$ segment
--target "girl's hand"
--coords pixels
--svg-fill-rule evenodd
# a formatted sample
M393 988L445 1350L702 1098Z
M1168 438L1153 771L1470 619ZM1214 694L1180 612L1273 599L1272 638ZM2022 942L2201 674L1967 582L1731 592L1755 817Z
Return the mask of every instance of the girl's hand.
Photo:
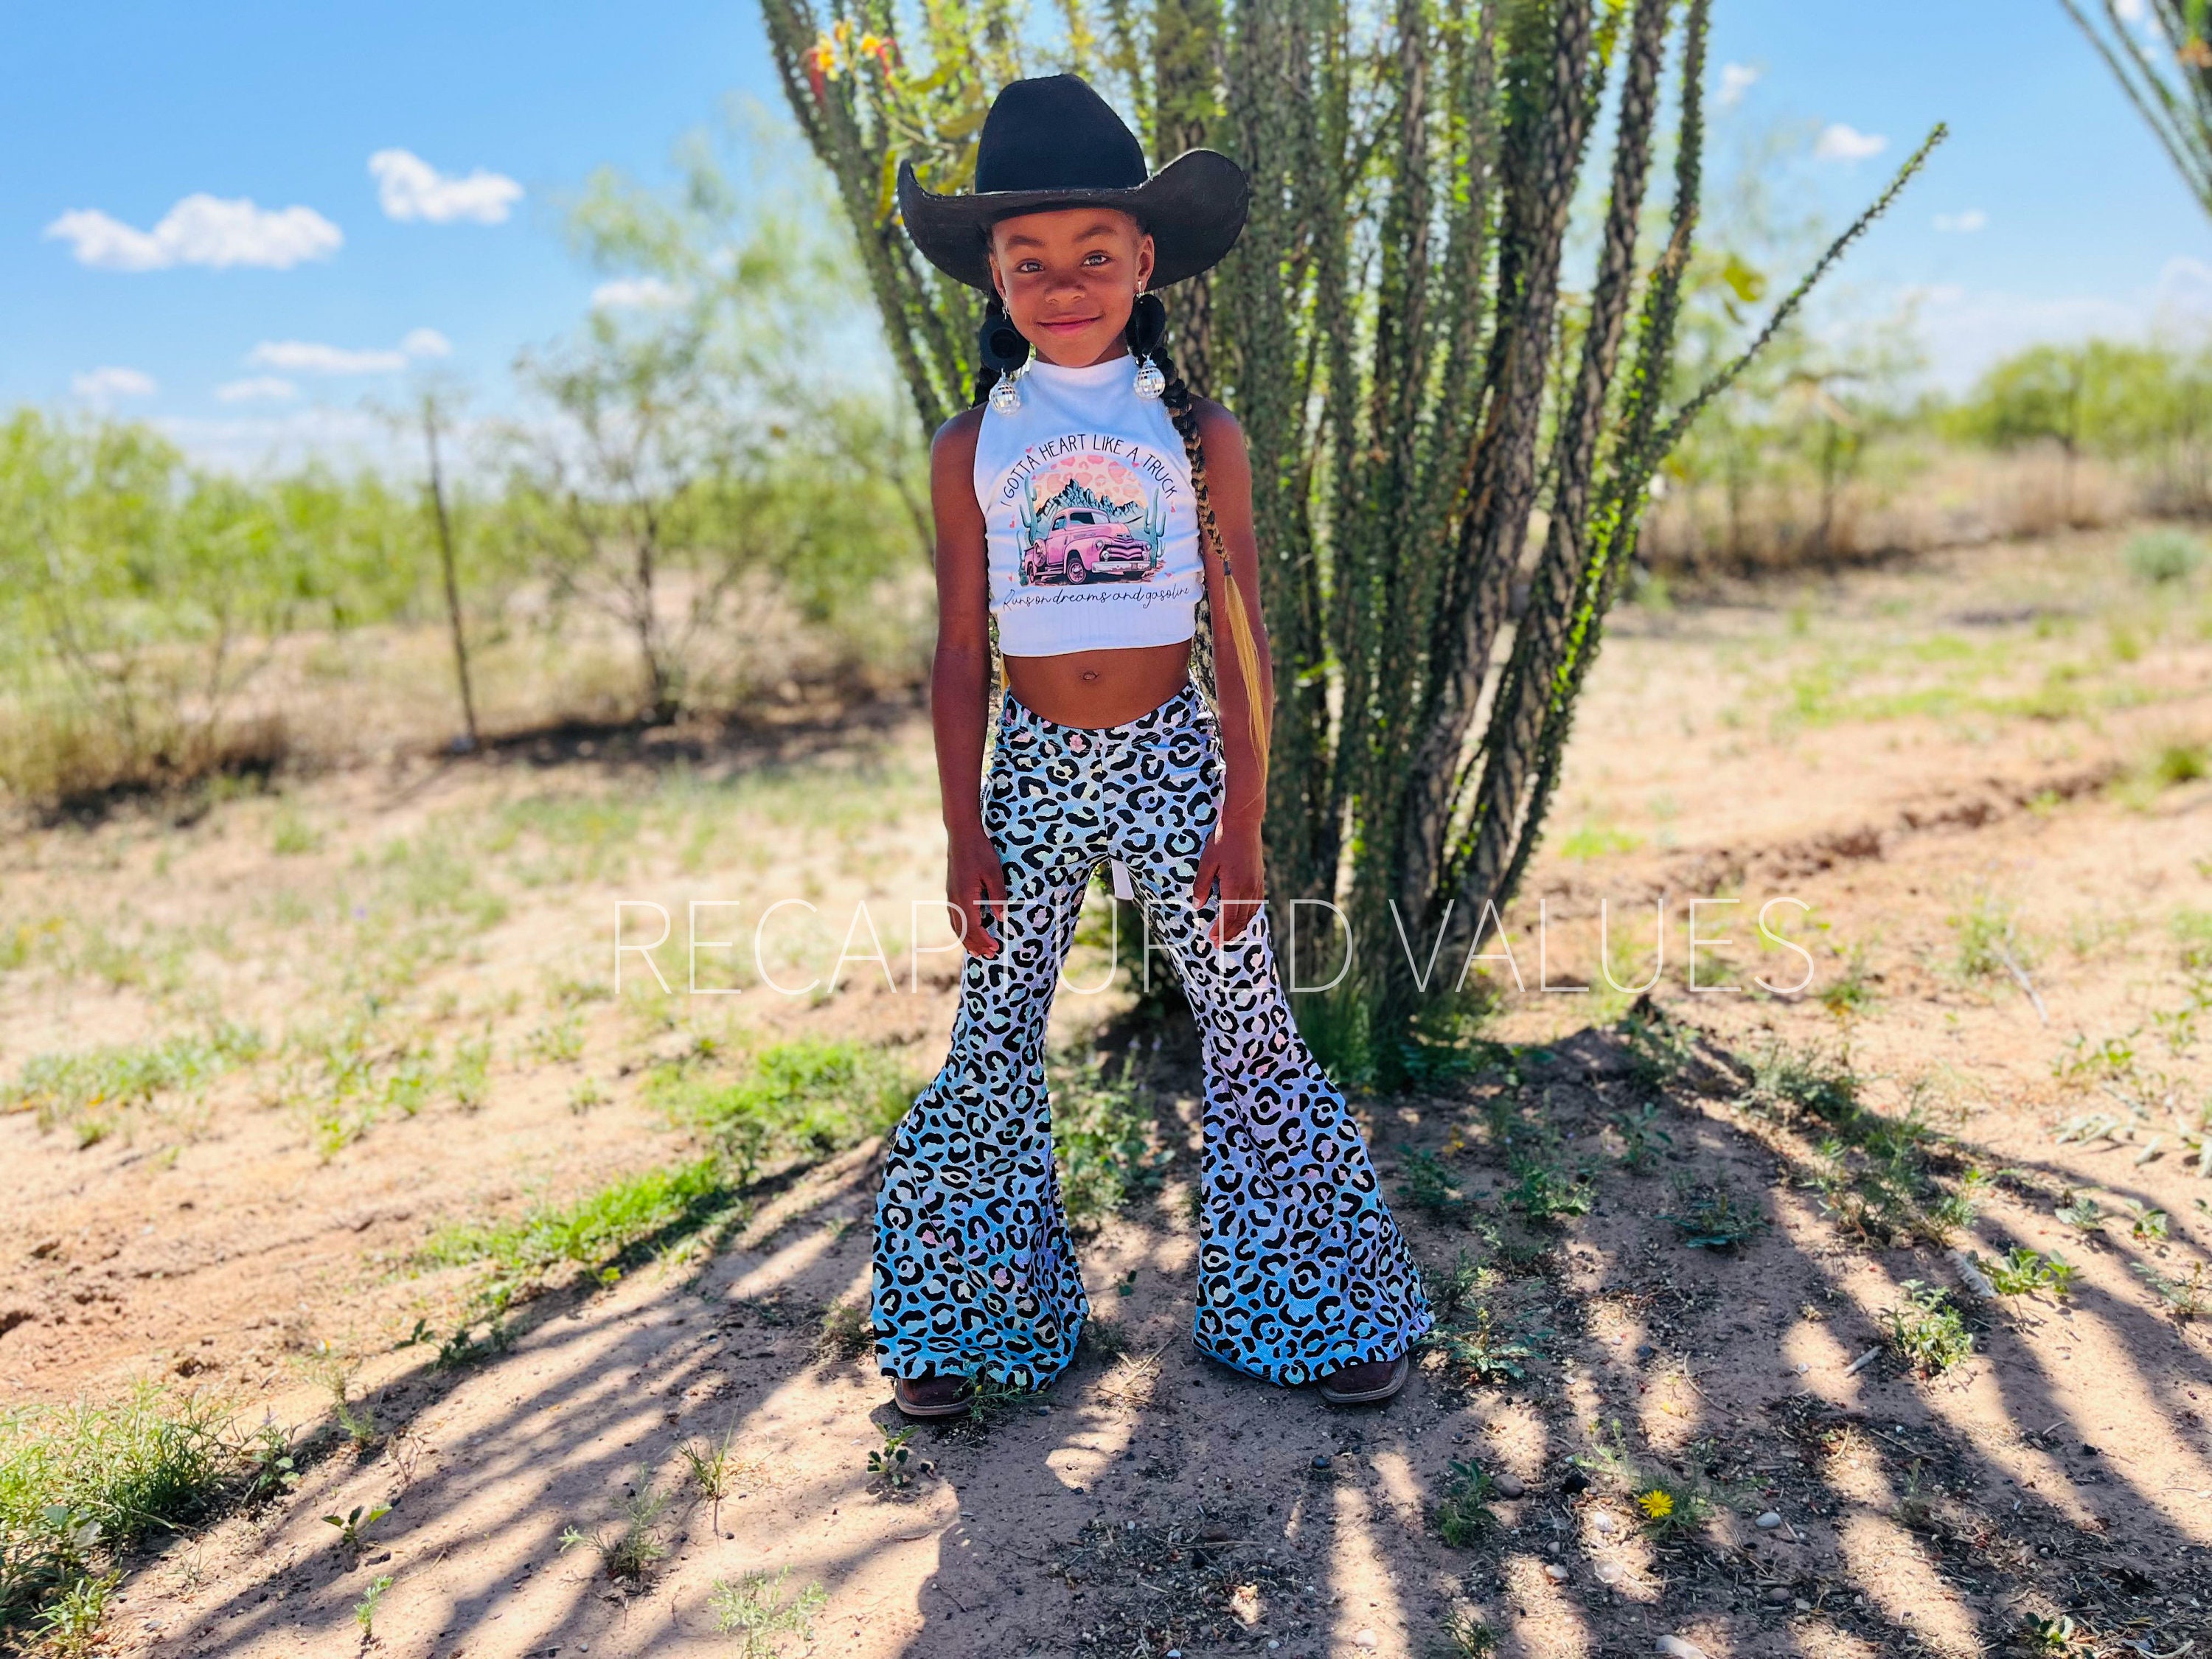
M1264 894L1264 868L1261 830L1256 823L1248 829L1217 824L1199 860L1193 895L1194 903L1202 907L1218 882L1222 902L1206 936L1218 948L1240 937L1259 910Z
M985 927L985 910L1003 925L1006 890L1000 859L981 823L951 836L948 850L948 899L960 917L961 941L969 956L994 958L1001 948L1000 940Z

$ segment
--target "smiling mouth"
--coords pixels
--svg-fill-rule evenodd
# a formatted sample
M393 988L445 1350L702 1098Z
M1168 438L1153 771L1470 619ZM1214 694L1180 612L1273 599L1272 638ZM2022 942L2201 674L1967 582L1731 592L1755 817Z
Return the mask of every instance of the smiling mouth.
M1044 320L1041 325L1056 332L1071 333L1088 327L1095 324L1099 319L1096 316L1081 318Z

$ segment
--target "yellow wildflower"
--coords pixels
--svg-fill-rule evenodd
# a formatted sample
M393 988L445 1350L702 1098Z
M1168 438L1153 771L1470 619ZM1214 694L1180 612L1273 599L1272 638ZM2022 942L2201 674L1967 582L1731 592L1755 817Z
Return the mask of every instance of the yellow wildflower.
M871 32L863 34L859 44L858 51L860 55L872 57L878 54L882 46L882 38Z
M1636 1500L1647 1517L1654 1521L1663 1520L1672 1514L1675 1507L1673 1497L1663 1490L1655 1488L1639 1495Z

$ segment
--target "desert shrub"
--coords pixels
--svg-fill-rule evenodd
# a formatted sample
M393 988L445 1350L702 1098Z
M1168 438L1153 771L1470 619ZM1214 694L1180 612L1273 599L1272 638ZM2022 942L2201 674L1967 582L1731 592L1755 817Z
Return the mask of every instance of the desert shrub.
M2176 529L2160 529L2143 532L2130 539L2124 554L2129 572L2135 580L2148 586L2161 586L2186 582L2203 563L2204 550L2198 538Z

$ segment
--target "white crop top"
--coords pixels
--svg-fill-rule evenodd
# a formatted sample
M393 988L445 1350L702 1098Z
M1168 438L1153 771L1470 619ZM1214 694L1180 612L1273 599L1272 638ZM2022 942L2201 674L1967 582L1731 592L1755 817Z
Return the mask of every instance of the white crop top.
M1035 357L1020 375L1021 406L1010 415L986 404L975 454L974 484L986 523L990 608L998 623L1000 650L1009 656L1035 656L1167 644L1191 638L1203 583L1189 472L1182 440L1161 402L1135 395L1135 361L1124 356L1086 368L1060 368Z

